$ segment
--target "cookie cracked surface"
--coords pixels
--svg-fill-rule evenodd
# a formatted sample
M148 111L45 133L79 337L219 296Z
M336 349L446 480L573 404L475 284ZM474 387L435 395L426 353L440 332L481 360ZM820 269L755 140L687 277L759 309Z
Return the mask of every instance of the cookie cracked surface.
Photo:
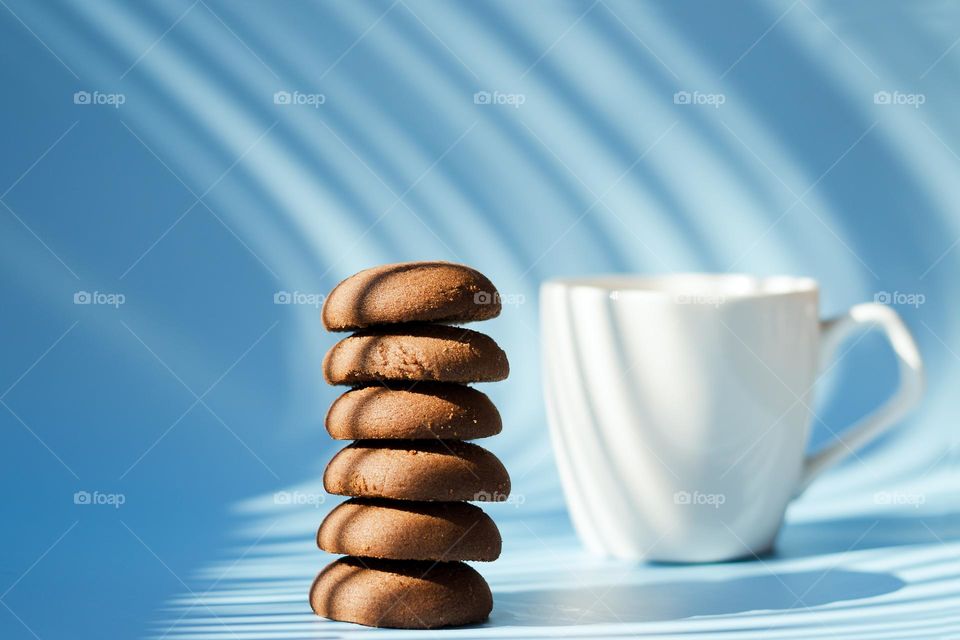
M427 381L460 383L497 381L505 379L510 372L506 355L493 339L482 333L459 327L415 324L363 330L341 340L328 351L323 362L324 378L330 384L361 384L385 381Z
M373 385L350 390L339 397L330 408L325 419L325 427L332 438L340 440L375 439L454 439L467 440L492 436L501 432L502 424L499 412L487 396L474 388L453 384L422 382L410 388L391 388L380 385Z

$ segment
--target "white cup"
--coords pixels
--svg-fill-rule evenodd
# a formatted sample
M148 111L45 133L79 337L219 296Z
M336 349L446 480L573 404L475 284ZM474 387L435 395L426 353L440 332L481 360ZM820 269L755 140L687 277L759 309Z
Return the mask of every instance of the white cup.
M547 281L541 288L541 314L546 405L557 462L571 516L579 537L590 550L619 558L679 562L719 561L762 553L771 548L789 501L824 469L882 433L918 401L923 389L923 367L915 341L892 308L876 303L856 305L839 318L819 320L817 283L809 278L687 274L650 277L612 276ZM899 361L900 385L894 396L817 455L804 456L812 415L812 390L821 374L828 370L838 345L853 331L870 327L883 329Z

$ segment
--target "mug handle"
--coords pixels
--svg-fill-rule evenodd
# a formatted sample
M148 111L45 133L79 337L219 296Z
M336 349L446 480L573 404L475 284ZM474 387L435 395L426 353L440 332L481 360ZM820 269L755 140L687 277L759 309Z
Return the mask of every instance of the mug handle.
M821 368L834 357L837 349L844 340L857 330L876 328L883 330L897 358L900 382L897 391L881 406L860 420L833 443L814 455L808 456L804 463L798 493L804 489L823 471L883 433L907 413L920 399L924 386L923 363L915 341L900 317L891 307L876 303L866 303L853 306L845 313L836 317L821 321Z

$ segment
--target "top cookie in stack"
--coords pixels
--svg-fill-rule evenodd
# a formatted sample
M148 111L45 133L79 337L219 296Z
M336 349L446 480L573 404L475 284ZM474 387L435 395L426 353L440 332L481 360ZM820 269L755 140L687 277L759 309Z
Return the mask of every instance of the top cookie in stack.
M496 318L502 312L499 296L491 281L476 270L466 266L447 262L434 261L390 264L364 270L342 281L328 296L322 310L322 321L327 331L353 331L377 325L416 322L462 323Z
M356 332L331 347L322 366L327 383L354 386L335 401L326 418L326 429L335 440L358 440L337 453L323 474L326 491L352 498L332 511L318 530L317 543L324 551L347 555L320 572L311 590L311 607L323 617L375 626L421 628L466 624L485 620L492 607L492 594L481 576L462 561L491 561L499 557L502 541L490 516L466 501L507 499L511 481L501 462L491 452L465 441L500 433L501 417L486 395L465 383L499 381L510 373L506 355L492 339L482 333L450 325L496 317L501 309L499 294L487 278L470 267L444 262L416 262L381 266L361 272L343 281L328 296L321 315L327 330Z

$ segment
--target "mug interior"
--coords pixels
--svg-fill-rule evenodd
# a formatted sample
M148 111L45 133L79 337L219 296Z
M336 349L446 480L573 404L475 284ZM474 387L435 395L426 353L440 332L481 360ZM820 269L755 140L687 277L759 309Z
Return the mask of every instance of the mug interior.
M817 282L811 278L792 276L756 276L740 274L685 273L649 276L615 274L583 277L550 279L544 285L588 289L609 292L675 296L695 296L716 297L728 299L758 297L817 292Z

